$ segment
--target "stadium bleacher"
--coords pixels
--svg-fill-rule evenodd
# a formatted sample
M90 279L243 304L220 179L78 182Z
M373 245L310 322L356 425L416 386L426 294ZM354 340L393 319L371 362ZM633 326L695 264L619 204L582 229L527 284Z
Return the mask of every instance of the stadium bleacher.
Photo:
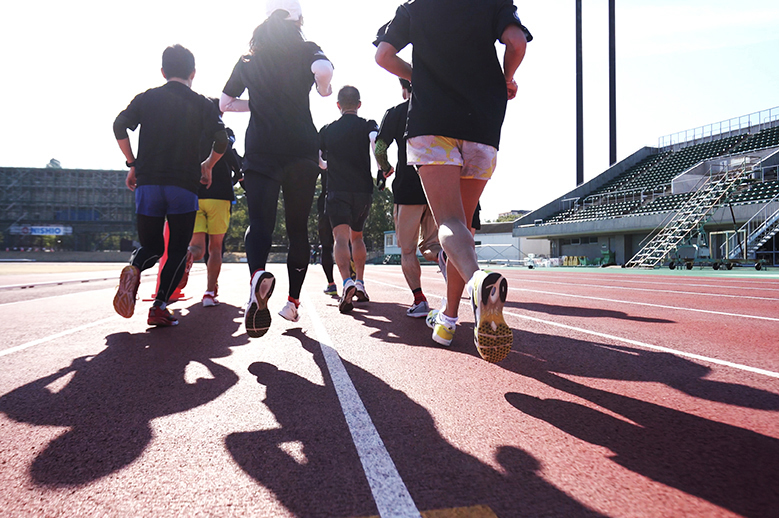
M670 182L677 176L700 162L720 157L775 147L779 147L779 125L758 132L726 137L684 147L675 151L661 151L642 160L588 195L587 200L597 200L591 205L581 202L575 206L558 212L544 219L542 225L595 220L678 211L693 193L670 194ZM734 204L756 203L768 200L779 194L779 180L752 182L731 196L730 202ZM609 196L609 193L642 193L649 194L644 202L626 200L626 196Z

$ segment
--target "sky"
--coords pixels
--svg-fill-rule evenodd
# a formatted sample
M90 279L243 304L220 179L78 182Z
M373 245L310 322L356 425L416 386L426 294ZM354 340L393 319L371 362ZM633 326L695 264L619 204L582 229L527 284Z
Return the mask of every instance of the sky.
M43 167L54 158L65 168L124 169L124 160L112 133L112 121L137 93L164 83L160 71L162 50L178 42L195 53L197 72L192 89L207 96L219 96L237 59L246 52L253 29L265 19L264 1L220 3L200 1L136 0L130 4L88 0L35 0L5 4L0 22L0 98L4 99L0 129L0 167ZM769 0L616 0L617 160L622 160L645 146L657 146L659 137L779 107L779 28L779 2ZM535 36L515 77L519 86L519 97L509 102L501 140L497 171L482 195L482 221L493 220L502 212L537 209L576 187L575 0L515 0L520 18ZM358 87L362 96L361 116L380 121L386 109L402 101L397 80L375 64L373 41L377 28L393 17L399 0L302 0L305 38L317 43L334 64L333 91L348 84ZM584 181L590 180L609 168L608 83L608 0L583 1ZM340 117L334 96L323 98L311 91L311 110L317 128ZM237 149L242 152L247 113L226 113L223 120L238 135ZM411 59L409 47L400 56Z

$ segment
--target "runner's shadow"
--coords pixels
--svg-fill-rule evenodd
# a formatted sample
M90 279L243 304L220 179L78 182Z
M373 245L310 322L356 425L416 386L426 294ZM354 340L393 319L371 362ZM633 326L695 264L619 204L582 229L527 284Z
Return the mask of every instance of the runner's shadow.
M522 372L549 386L578 397L622 417L614 417L591 406L555 399L543 399L514 392L506 393L506 400L523 413L544 421L578 439L609 449L614 453L609 458L618 464L640 475L744 516L753 517L774 516L779 504L776 482L779 478L779 440L762 434L644 401L585 386L548 371L541 361L528 361Z
M58 487L83 485L118 471L140 457L154 436L149 422L155 418L186 411L213 400L239 381L235 373L212 360L231 355L230 347L247 344L247 336L231 337L238 325L239 308L222 304L208 311L214 320L185 317L177 328L166 328L135 334L124 332L107 335L105 349L96 355L77 358L68 366L0 397L0 410L13 420L43 426L60 426L69 428L48 444L32 463L29 473L36 484ZM190 364L205 376L187 380L187 369Z
M296 328L284 333L299 340L322 372L324 387L295 374L281 371L268 364L255 363L249 369L265 387L265 402L282 428L230 434L225 440L228 449L242 469L271 491L296 516L365 516L378 514L372 495L343 414L319 343ZM487 505L500 517L529 516L601 516L547 482L540 475L540 465L536 459L522 450L510 446L499 447L496 456L504 471L499 471L453 446L440 435L430 413L406 394L393 388L376 376L344 360L345 368L402 479L419 510L427 510Z
M707 379L713 369L697 362L671 353L569 338L556 335L538 334L514 329L514 350L500 365L507 369L524 375L528 365L542 367L546 372L592 378L621 380L637 382L660 383L693 397L745 408L774 411L779 410L779 394L741 384Z
M658 318L653 318L631 315L625 312L595 308L589 308L574 306L564 306L539 303L517 302L507 301L504 307L559 316L567 316L585 318L608 318L638 322L649 323L672 324L676 321Z

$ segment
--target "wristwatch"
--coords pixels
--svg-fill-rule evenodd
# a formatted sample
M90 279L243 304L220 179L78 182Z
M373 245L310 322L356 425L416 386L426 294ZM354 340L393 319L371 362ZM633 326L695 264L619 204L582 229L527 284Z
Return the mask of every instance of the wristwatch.
M136 163L135 161L131 162L126 161L126 166L129 168L135 167Z

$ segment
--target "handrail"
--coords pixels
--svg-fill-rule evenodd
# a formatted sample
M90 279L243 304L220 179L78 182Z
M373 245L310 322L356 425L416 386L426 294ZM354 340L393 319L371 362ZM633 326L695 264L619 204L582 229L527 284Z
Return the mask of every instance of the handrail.
M737 233L729 237L727 241L720 246L721 254L723 258L729 249L731 258L740 255L745 259L748 251L748 246L754 234L776 221L779 217L779 193L770 200L766 202L762 208L758 211L741 227ZM744 231L745 235L744 242L736 241L740 232ZM769 216L769 207L774 210Z
M674 146L681 148L701 142L706 139L713 140L717 137L719 138L742 134L756 128L760 131L776 125L779 120L779 106L770 109L761 111L687 130L658 138L658 148L665 150Z

